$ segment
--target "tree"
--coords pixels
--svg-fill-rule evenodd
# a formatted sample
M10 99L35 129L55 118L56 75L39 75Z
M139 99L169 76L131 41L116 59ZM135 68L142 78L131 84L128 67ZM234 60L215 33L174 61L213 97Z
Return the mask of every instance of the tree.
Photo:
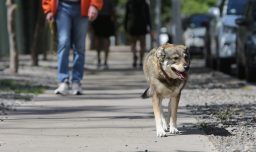
M7 11L7 25L9 37L9 41L10 55L10 72L14 74L18 73L18 68L19 62L18 64L19 59L19 55L17 47L16 37L15 20L15 14L16 6L13 1L14 0L8 0L6 1Z
M215 5L217 0L182 0L182 13L184 16L188 16L192 14L199 13L205 13L207 12L209 7Z

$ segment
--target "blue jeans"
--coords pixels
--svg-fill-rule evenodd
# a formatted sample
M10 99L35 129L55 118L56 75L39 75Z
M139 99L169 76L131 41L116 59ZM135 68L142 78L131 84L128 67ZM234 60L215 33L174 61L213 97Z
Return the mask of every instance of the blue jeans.
M86 35L88 27L88 18L86 17L82 17L81 14L80 8L80 4L71 4L60 2L58 8L56 19L57 27L57 41L58 45L57 49L58 63L58 78L59 82L63 82L69 80L69 54L71 49L73 49L73 61L72 76L72 80L71 78L72 83L80 83L80 82L83 78L85 58L85 43Z

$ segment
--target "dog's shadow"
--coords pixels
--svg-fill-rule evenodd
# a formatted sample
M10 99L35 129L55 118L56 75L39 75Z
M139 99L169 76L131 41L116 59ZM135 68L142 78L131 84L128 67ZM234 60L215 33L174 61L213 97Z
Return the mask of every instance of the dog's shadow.
M178 127L179 133L175 134L170 134L167 130L167 135L166 137L174 136L178 136L183 135L183 136L188 135L206 135L223 136L232 136L232 135L229 131L224 128L222 128L215 126L210 126L207 128L202 128L193 124L188 124L184 125L184 123L182 127Z

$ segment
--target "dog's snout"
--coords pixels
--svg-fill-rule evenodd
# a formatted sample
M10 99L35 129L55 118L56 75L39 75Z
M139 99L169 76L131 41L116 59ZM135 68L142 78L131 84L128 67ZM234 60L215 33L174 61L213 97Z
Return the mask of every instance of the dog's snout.
M185 71L188 71L190 69L189 65L185 65L184 67Z

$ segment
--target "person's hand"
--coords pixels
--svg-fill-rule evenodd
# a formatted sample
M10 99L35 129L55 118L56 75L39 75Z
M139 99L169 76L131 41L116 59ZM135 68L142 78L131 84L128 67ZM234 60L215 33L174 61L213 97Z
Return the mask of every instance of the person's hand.
M49 12L48 14L47 12L46 19L49 23L50 22L54 21L54 18L53 13Z
M98 11L96 7L92 5L90 5L88 12L88 16L90 21L94 21L97 17L98 15Z

